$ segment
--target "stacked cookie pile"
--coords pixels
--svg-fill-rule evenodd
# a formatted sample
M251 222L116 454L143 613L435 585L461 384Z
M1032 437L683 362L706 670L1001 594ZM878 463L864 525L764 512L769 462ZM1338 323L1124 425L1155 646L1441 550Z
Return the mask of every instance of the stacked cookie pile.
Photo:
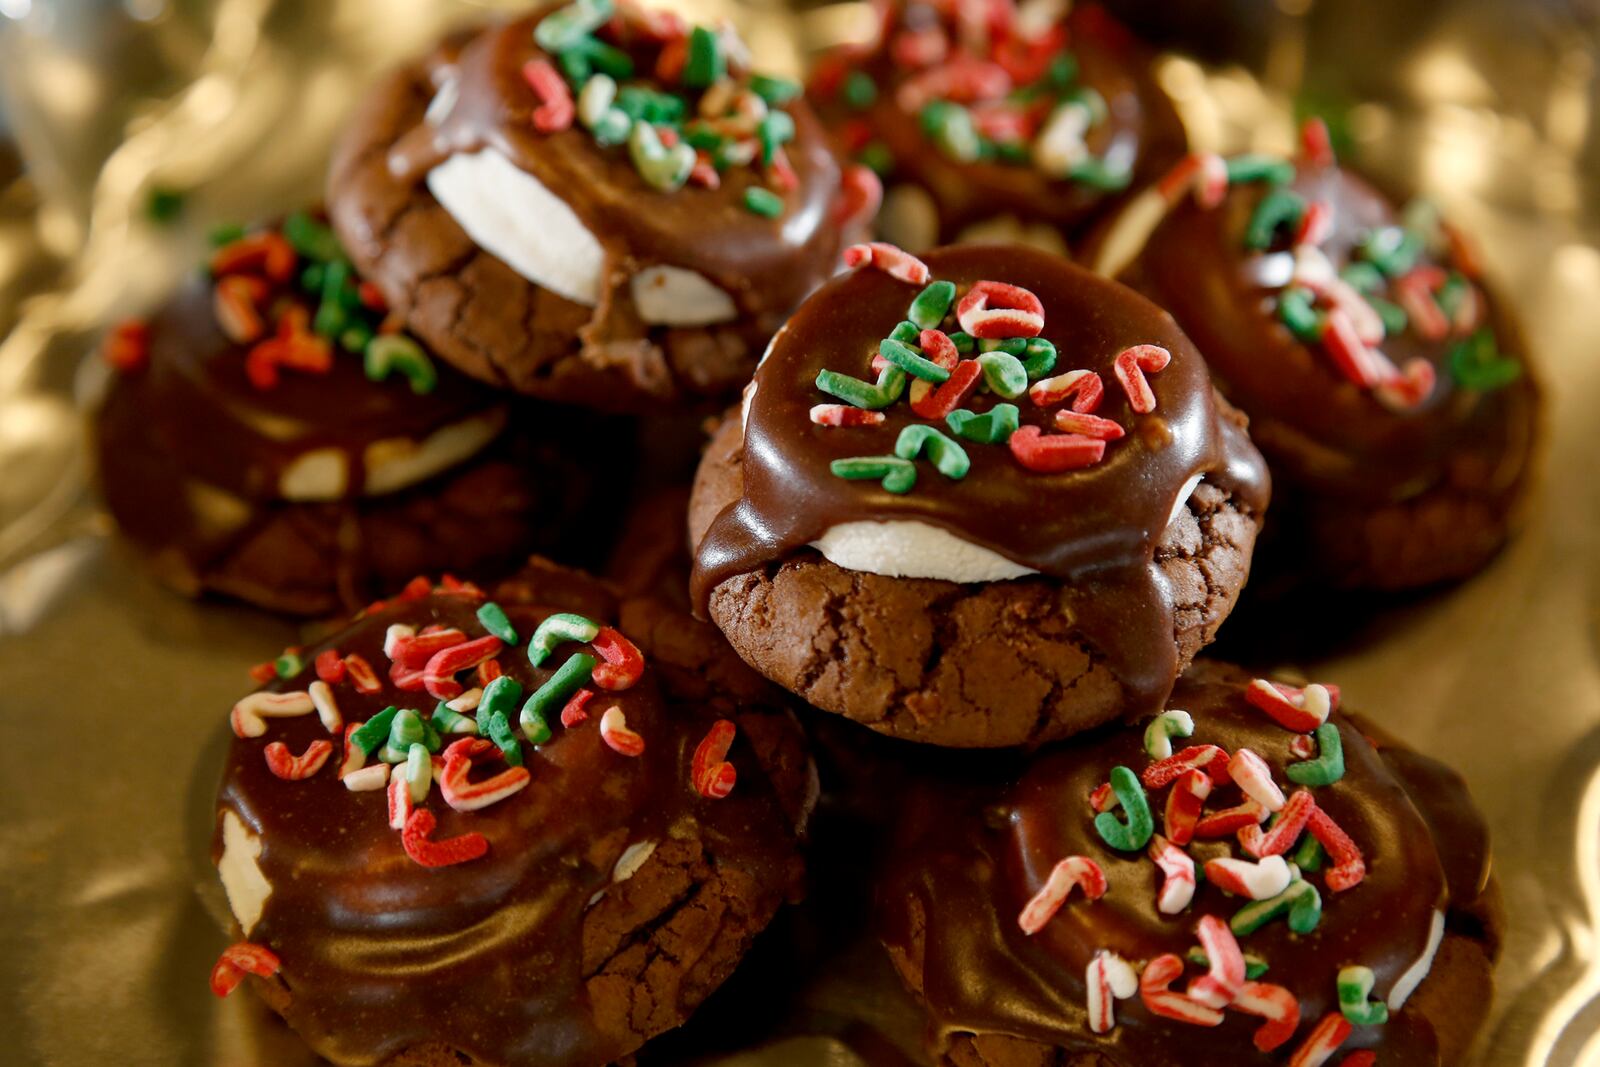
M260 688L233 706L213 846L236 937L211 974L219 995L248 981L317 1053L338 1064L601 1064L624 1059L695 1012L785 904L798 903L835 843L806 829L819 793L870 822L884 847L851 892L928 1024L930 1056L954 1064L1445 1064L1465 1057L1490 991L1499 924L1484 828L1459 777L1343 709L1338 687L1199 660L1260 565L1295 594L1250 607L1264 628L1294 628L1331 588L1364 596L1467 577L1509 537L1530 475L1538 402L1521 341L1464 238L1423 201L1401 204L1343 166L1316 120L1294 158L1192 154L1144 49L1095 8L989 0L880 3L874 41L821 56L808 86L759 73L732 30L608 0L572 0L447 41L372 88L337 148L323 207L219 234L204 271L164 308L107 339L116 379L95 424L106 501L125 533L175 588L343 622L255 669ZM669 425L713 430L692 480L660 462Z

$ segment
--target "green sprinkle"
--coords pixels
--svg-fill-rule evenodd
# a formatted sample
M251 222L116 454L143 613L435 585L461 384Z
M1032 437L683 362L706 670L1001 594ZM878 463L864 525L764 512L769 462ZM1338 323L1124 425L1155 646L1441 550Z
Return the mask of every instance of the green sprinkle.
M1126 189L1132 181L1131 165L1125 162L1113 164L1101 159L1089 158L1074 163L1068 171L1067 176L1070 180L1095 190L1112 192Z
M794 80L759 74L754 74L750 77L749 88L770 106L780 106L797 98L801 92L801 85Z
M907 310L907 319L920 329L938 329L955 300L956 288L953 282L946 280L930 282L914 299Z
M881 177L890 174L893 169L893 156L886 144L880 141L871 141L857 153L857 160Z
M946 416L946 423L957 436L982 444L1003 444L1019 428L1019 409L1014 405L1007 403L998 403L982 416L966 409L959 409Z
M174 222L183 212L186 202L186 194L179 190L161 186L154 186L149 189L146 195L144 210L145 217L153 223L164 225Z
M796 131L794 120L787 111L775 110L770 112L761 120L757 130L757 137L761 147L761 157L763 165L770 165L779 147L793 139Z
M782 214L784 207L783 199L777 194L761 186L750 186L744 190L743 201L745 208L754 214L767 218L775 218Z
M1337 996L1342 1014L1353 1024L1359 1026L1384 1025L1389 1019L1388 1005L1383 1001L1369 998L1376 979L1372 970L1364 966L1345 966L1338 971L1336 981Z
M984 338L977 341L978 351L982 353L993 352L1002 352L1021 360L1027 351L1026 338L1006 338L1002 339Z
M1304 343L1313 344L1320 342L1326 327L1326 315L1315 308L1315 298L1310 290L1300 287L1291 287L1283 292L1278 301L1278 316L1294 337Z
M527 655L533 666L541 666L561 643L568 642L589 642L597 637L601 628L597 622L586 617L571 613L557 613L546 617L536 628L530 639Z
M1402 334L1406 330L1409 320L1407 313L1399 305L1376 296L1366 296L1367 302L1379 316L1383 323L1387 337Z
M1407 273L1414 268L1424 249L1424 244L1421 238L1416 234L1397 226L1386 226L1370 232L1358 243L1357 250L1361 257L1390 277L1397 277Z
M522 686L508 675L501 675L492 680L484 687L476 713L481 727L484 720L497 712L509 714L522 695Z
M545 743L552 736L547 720L548 713L559 708L574 692L589 681L597 661L596 657L587 653L576 653L570 657L536 690L528 698L521 710L519 721L524 735L530 743L537 745Z
M614 8L612 0L577 0L553 12L540 21L534 32L535 41L544 51L558 55L572 47L579 39L592 33L606 23L612 16Z
M1078 77L1079 65L1074 54L1064 51L1053 57L1046 72L1044 80L1052 88L1058 90L1068 90Z
M1023 141L1006 141L995 144L995 154L997 158L1006 163L1014 165L1025 165L1031 161L1031 148Z
M917 478L915 465L908 460L895 456L873 456L838 459L831 462L830 471L834 476L849 480L881 479L881 486L885 491L896 494L905 494L913 488Z
M375 337L373 330L364 323L358 322L346 328L339 336L339 345L346 351L352 353L364 353L367 347Z
M1248 223L1245 236L1246 247L1259 252L1272 247L1279 227L1293 228L1299 225L1307 206L1303 197L1290 189L1272 189L1257 205Z
M245 237L248 231L243 225L235 223L226 223L215 227L208 233L207 240L212 247L223 247Z
M426 799L432 783L432 762L430 753L423 744L413 743L407 751L404 769L400 774L406 782L409 795L413 804L423 803Z
M905 372L898 367L891 365L883 368L875 385L850 376L829 370L820 371L815 382L817 388L856 407L871 410L880 410L898 401L905 391L907 377Z
M434 726L430 718L423 718L422 722L424 733L423 744L430 753L438 753L442 747L442 738L438 728Z
M1253 981L1260 978L1268 972L1269 966L1261 957L1248 953L1244 953L1246 979ZM1203 950L1197 947L1191 947L1186 954L1186 959L1190 962L1203 969L1208 969L1210 965L1208 956Z
M1242 154L1226 160L1227 181L1232 184L1261 181L1276 186L1286 185L1294 179L1295 171L1293 163L1285 159L1259 154Z
M381 382L397 370L408 380L412 393L424 396L433 391L438 381L437 371L432 362L415 341L401 334L388 334L373 338L364 355L364 369L367 379Z
M429 721L436 730L451 734L468 734L475 735L479 733L479 723L474 719L450 709L442 700L436 707Z
M894 452L900 459L913 460L925 453L940 473L953 480L963 479L970 470L970 460L966 452L959 444L932 427L920 423L903 428L896 441Z
M582 86L596 73L605 75L617 80L624 80L633 76L635 70L632 58L622 50L589 36L582 36L558 56L564 72L580 70L584 71L584 76L573 80L575 86Z
M298 211L286 216L282 229L283 236L299 254L309 259L324 263L343 258L337 238L331 228L312 217L309 213Z
M611 111L617 97L617 83L615 79L603 74L597 74L590 78L578 92L576 102L576 113L579 120L584 126L592 130L603 121L607 113Z
M325 274L325 266L320 263L313 263L304 268L299 279L301 287L308 292L315 293L321 290Z
M879 353L890 363L916 378L935 383L941 383L947 380L951 374L948 370L922 355L919 349L892 338L886 338L880 342Z
M970 335L961 331L957 331L948 335L957 348L958 353L965 355L973 352L977 346L977 340Z
M1386 284L1383 273L1371 263L1359 261L1352 261L1344 267L1340 274L1341 278L1362 294L1369 295L1382 290Z
M935 101L925 105L920 115L923 128L943 154L958 162L972 162L978 159L980 152L979 138L971 116L965 107L947 101Z
M413 744L422 744L426 736L422 716L414 709L404 708L399 710L392 720L387 742L387 747L404 758Z
M489 633L509 645L516 645L520 640L505 611L497 603L490 601L485 603L476 611L476 617Z
M889 335L890 339L907 344L914 345L920 340L920 327L909 319L903 321L896 325Z
M1320 843L1313 835L1307 833L1293 855L1292 862L1303 871L1315 872L1321 869L1324 853Z
M682 83L692 88L708 88L726 75L726 61L716 34L703 26L696 26L690 34L687 59L682 74Z
M612 106L602 117L592 129L596 143L603 147L609 147L626 143L633 127L633 121L626 113Z
M320 294L320 302L312 321L312 331L324 336L337 336L348 324L345 290L351 280L351 266L341 258L325 263Z
M727 141L727 137L702 121L696 120L685 126L684 131L685 140L692 146L699 150L711 151L723 146Z
M519 740L511 728L507 714L498 710L493 712L484 720L480 709L480 724L483 731L501 750L507 764L513 766L523 766L524 760Z
M287 679L299 674L304 668L303 658L294 653L286 652L274 660L274 667L277 678Z
M568 48L555 57L565 80L573 87L584 85L593 75L593 69L586 54L578 48Z
M1024 394L1028 387L1028 375L1022 363L1016 357L1001 351L979 354L978 359L986 383L993 392L1007 399L1014 399Z
M1509 385L1520 377L1524 370L1519 362L1500 353L1492 329L1484 326L1468 337L1454 343L1449 350L1447 360L1450 372L1455 381L1464 388L1484 392L1496 390Z
M1332 723L1323 723L1315 732L1318 745L1318 756L1314 759L1288 764L1285 773L1290 780L1298 784L1313 787L1325 787L1341 780L1345 772L1341 737L1337 726Z
M1289 928L1295 933L1310 934L1321 920L1321 898L1314 885L1307 881L1297 879L1278 895L1264 900L1251 902L1239 910L1230 921L1231 930L1237 936L1245 936L1254 933L1267 923L1286 915Z
M878 93L877 85L872 77L863 71L856 70L850 73L843 81L840 91L840 97L847 106L855 110L866 110L876 101Z
M368 720L351 733L350 743L370 757L388 738L391 726L398 713L398 707L389 706Z
M1460 309L1464 300L1471 294L1471 286L1466 277L1458 272L1450 272L1434 297L1446 317L1453 320Z
M1104 811L1094 818L1095 829L1107 846L1120 851L1138 851L1145 847L1153 833L1153 822L1145 791L1136 774L1126 766L1119 765L1112 768L1109 776L1110 786L1127 818L1125 823L1112 811Z
M1048 375L1055 367L1057 360L1057 351L1053 343L1046 339L1037 337L1026 340L1022 362L1029 381L1035 381Z
M649 121L634 121L628 137L628 143L631 159L636 169L648 184L659 191L671 192L681 188L686 181L696 159L695 150L681 140L669 148L663 145L655 128Z

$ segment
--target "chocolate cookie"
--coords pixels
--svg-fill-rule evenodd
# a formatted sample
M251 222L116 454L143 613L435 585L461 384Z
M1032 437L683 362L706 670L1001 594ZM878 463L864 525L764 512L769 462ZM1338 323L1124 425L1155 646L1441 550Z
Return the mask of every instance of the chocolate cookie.
M371 90L336 150L329 183L329 209L358 266L442 357L479 379L524 393L598 408L640 410L676 400L726 401L747 378L764 343L788 311L836 268L843 232L871 205L846 189L819 125L793 84L755 74L732 31L685 25L678 17L599 0L579 0L565 7L546 7L392 74Z
M876 267L840 277L815 294L785 326L756 374L743 419L729 417L702 464L691 505L691 542L697 545L692 595L750 664L813 704L897 736L962 748L1033 744L1069 735L1134 709L1158 708L1179 673L1227 615L1244 580L1268 489L1264 465L1237 418L1216 400L1199 355L1167 316L1138 295L1046 254L1020 247L968 246L932 252L924 263L886 245L864 250Z
M893 0L874 6L882 18L870 44L843 46L818 60L807 91L844 151L879 170L887 190L877 225L884 238L915 252L953 241L1022 241L1055 253L1066 250L1066 237L1122 195L1163 173L1185 152L1186 136L1172 103L1153 78L1153 57L1096 5L1073 5L1069 15L1040 15L1049 4L1022 11L1012 4L967 0L946 4Z
M193 280L146 322L126 324L110 337L106 354L119 366L106 401L93 418L101 486L112 515L165 581L187 594L221 593L277 610L308 615L353 609L417 574L447 569L478 577L515 564L533 547L561 547L589 495L579 467L559 444L577 417L523 404L512 419L512 406L447 368L436 367L416 341L391 330L377 295L357 285L328 228L308 213L277 226L231 236L215 250L207 276Z
M950 775L910 793L902 814L902 835L878 897L883 942L908 987L927 1007L937 1056L945 1063L1002 1067L1053 1063L1085 1067L1202 1067L1245 1063L1434 1065L1462 1063L1491 995L1500 920L1485 828L1460 778L1439 763L1374 734L1368 723L1339 714L1336 687L1282 687L1219 664L1198 664L1176 687L1168 710L966 780Z
M1279 570L1349 588L1410 589L1468 576L1491 560L1517 524L1534 464L1540 404L1525 343L1509 311L1484 280L1477 258L1459 234L1422 200L1403 208L1332 157L1320 122L1312 122L1297 161L1257 156L1191 159L1097 234L1085 256L1099 271L1122 278L1170 310L1203 351L1220 390L1250 417L1252 435L1269 460L1278 492L1267 537Z
M244 977L319 1055L339 1064L599 1065L626 1057L652 1036L679 1024L729 972L803 875L797 841L815 791L803 740L779 693L738 661L710 628L649 602L619 603L610 588L578 572L538 562L484 595L460 586L393 600L305 655L306 669L238 702L230 717L235 733L219 793L214 854L242 940L223 953L212 983L224 995Z

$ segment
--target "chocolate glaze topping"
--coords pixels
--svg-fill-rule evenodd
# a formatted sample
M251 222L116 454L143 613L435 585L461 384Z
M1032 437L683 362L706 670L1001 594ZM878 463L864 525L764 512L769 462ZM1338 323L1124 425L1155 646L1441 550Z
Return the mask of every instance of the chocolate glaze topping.
M1152 560L1174 505L1190 477L1199 473L1258 513L1267 505L1268 483L1263 462L1238 424L1219 414L1201 357L1170 318L1138 295L1049 255L1022 248L967 246L925 256L933 277L954 281L962 294L978 280L996 280L1029 288L1044 304L1044 336L1059 350L1053 375L1082 367L1099 373L1107 389L1098 414L1123 424L1128 436L1110 444L1101 463L1056 475L1022 469L1005 446L962 442L972 466L964 480L948 480L924 464L912 492L892 495L871 481L846 481L830 473L830 461L853 456L889 454L901 429L920 422L904 400L889 408L881 426L855 428L814 426L807 414L814 404L831 400L814 386L824 368L868 379L870 360L921 288L868 268L836 278L805 303L779 334L756 374L745 432L742 499L719 514L699 546L691 583L694 602L704 612L713 589L728 578L781 562L841 523L857 521L914 521L930 524L1064 583L1065 601L1087 640L1108 658L1139 708L1152 708L1164 698L1176 671L1171 598ZM1115 356L1130 345L1159 344L1173 353L1169 366L1148 378L1158 401L1150 415L1134 414L1111 369ZM1017 401L1022 424L1051 428L1054 409L1039 408L1024 396ZM975 392L967 407L987 412L999 398Z
M776 218L759 217L744 206L745 189L762 184L759 170L737 166L723 172L718 190L690 184L668 193L649 186L630 163L627 146L601 147L581 125L547 135L536 130L531 117L539 101L520 73L527 60L547 55L534 42L534 28L557 4L502 26L489 29L456 53L449 48L431 58L434 85L454 85L455 104L436 126L423 121L389 152L390 171L399 179L418 182L452 155L494 149L562 197L607 252L604 287L623 287L640 268L662 263L698 271L730 294L743 313L785 312L831 272L839 251L839 235L832 212L840 192L840 173L816 117L802 101L785 104L795 123L795 137L784 147L798 180L794 189L783 195L783 212ZM656 85L645 73L653 69L660 46L634 36L621 41L641 74L626 84Z
M384 792L351 793L334 775L339 756L309 780L287 782L272 775L262 755L267 742L282 741L296 754L327 734L316 715L271 719L264 737L233 740L220 788L213 858L220 861L222 812L233 811L262 842L258 864L273 889L248 939L277 953L289 999L281 1014L317 1053L340 1064L375 1064L420 1043L441 1042L485 1065L599 1065L633 1049L597 1026L584 982L604 961L586 960L585 922L627 846L697 834L719 863L734 863L755 883L781 896L795 878L795 832L742 729L728 757L739 773L735 790L723 800L704 800L690 786L690 758L714 717L702 707L672 706L663 699L656 669L647 658L642 680L626 691L600 694L588 722L556 731L544 746L522 745L532 782L510 798L478 811L458 812L444 803L435 784L425 806L437 816L436 842L474 831L489 839L488 855L470 862L428 870L408 858L397 832L389 827ZM324 647L361 655L384 677L383 635L390 624L458 626L472 638L482 636L475 597L437 593L419 601L397 602L304 654L308 663ZM539 621L554 611L574 611L605 622L618 607L601 585L574 572L546 570L533 586L534 603L498 599L525 643ZM435 702L425 693L399 691L384 678L382 692L364 696L346 682L333 688L346 723L360 723L392 704L427 712ZM599 711L613 702L624 710L628 726L647 739L644 754L632 759L607 748L598 731ZM532 667L523 648L507 648L497 658L528 693L582 646L565 644L540 668ZM317 676L309 670L267 687L271 691L302 690ZM504 769L494 760L475 779Z
M1075 1051L1101 1051L1118 1063L1224 1065L1266 1061L1250 1041L1261 1019L1231 1010L1217 1028L1203 1028L1156 1016L1136 996L1116 1002L1116 1027L1105 1035L1092 1034L1085 1019L1085 968L1099 948L1116 952L1138 969L1160 953L1184 954L1195 945L1194 926L1207 913L1228 921L1246 902L1201 881L1192 904L1177 916L1161 915L1155 907L1161 872L1144 854L1115 852L1097 836L1088 795L1118 763L1139 771L1149 764L1140 727L1117 727L958 783L943 780L913 791L879 898L879 928L886 945L913 958L921 943L923 992L936 1048L960 1033L1009 1035ZM1324 1013L1338 1010L1334 977L1342 966L1360 964L1374 970L1374 998L1386 997L1393 984L1425 951L1434 910L1454 917L1475 907L1489 874L1483 824L1458 777L1415 752L1378 752L1351 719L1336 713L1347 769L1342 781L1313 791L1317 801L1364 851L1368 874L1356 887L1334 894L1318 872L1305 875L1322 893L1322 920L1310 935L1294 935L1280 919L1238 939L1243 952L1262 957L1270 968L1260 980L1287 987L1301 1002L1301 1029L1273 1057L1286 1058ZM1174 744L1217 744L1231 752L1247 746L1267 760L1281 785L1292 735L1243 700L1249 676L1236 668L1201 662L1180 680L1169 703L1194 715L1194 736ZM1043 930L1029 938L1019 930L1016 917L1062 857L1088 856L1104 868L1109 889L1093 903L1075 892ZM1383 1064L1437 1064L1437 1040L1428 1021L1408 1006L1380 1026L1358 1027L1341 1052L1373 1047ZM1230 839L1194 842L1187 848L1198 867L1220 855L1242 855ZM1214 788L1207 812L1235 805L1242 793L1232 785ZM1149 796L1159 834L1165 789ZM1192 963L1171 987L1178 991L1203 970Z
M1167 217L1123 279L1169 309L1204 352L1221 392L1250 416L1252 437L1287 484L1378 504L1405 499L1450 481L1508 491L1526 468L1534 441L1537 388L1526 368L1526 344L1506 308L1479 279L1474 280L1502 354L1525 364L1521 379L1487 392L1464 388L1452 377L1447 357L1455 338L1430 343L1411 328L1385 339L1380 348L1398 367L1417 357L1434 365L1438 377L1433 392L1417 410L1398 412L1385 408L1371 393L1348 383L1325 352L1299 344L1277 318L1271 301L1276 292L1251 281L1243 267L1255 255L1244 246L1245 227L1267 188L1262 182L1235 184L1220 208L1205 211L1188 198ZM1346 266L1363 234L1397 222L1392 200L1347 169L1301 165L1292 187L1308 201L1324 200L1333 207L1333 231L1321 247L1337 270ZM1425 251L1418 264L1460 270L1463 264Z
M911 72L894 63L887 40L878 40L869 54L851 62L851 68L867 72L879 88L875 102L863 112L853 111L837 101L812 97L835 132L845 123L864 118L873 136L887 147L894 163L885 184L909 181L927 190L940 208L940 241L953 241L966 226L1011 213L1025 222L1045 221L1067 229L1078 225L1116 193L1048 175L1030 163L1009 164L995 161L958 162L940 152L922 130L918 115L898 105L894 93ZM1097 5L1076 5L1066 20L1067 50L1079 66L1077 83L1097 91L1107 105L1107 121L1096 123L1084 138L1089 154L1096 158L1132 160L1129 188L1137 189L1161 174L1185 152L1186 136L1172 103L1153 78L1153 56ZM895 4L889 13L887 39L914 21L926 21L933 13L925 4ZM916 20L908 19L908 8L916 8Z
M474 415L493 413L495 397L452 369L436 363L438 383L431 392L418 396L399 373L378 384L365 377L361 355L336 350L328 373L285 372L271 390L252 386L245 371L248 348L224 337L212 309L211 284L202 278L187 283L150 321L149 368L118 387L137 391L140 417L168 453L181 458L192 475L251 500L278 500L281 476L295 460L311 450L330 449L342 455L348 474L346 496L360 496L365 478L365 448L374 442L391 438L422 439L442 427ZM297 294L289 298L312 314L316 308Z

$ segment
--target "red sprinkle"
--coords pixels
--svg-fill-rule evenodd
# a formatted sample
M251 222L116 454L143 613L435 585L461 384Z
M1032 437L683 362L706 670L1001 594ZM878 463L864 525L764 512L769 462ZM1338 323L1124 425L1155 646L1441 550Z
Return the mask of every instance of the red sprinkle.
M1353 1032L1353 1025L1337 1010L1324 1016L1306 1039L1296 1050L1288 1062L1287 1067L1320 1067Z
M714 190L720 188L720 176L711 160L709 154L702 150L697 153L696 161L689 174L689 181L705 188Z
M1264 822L1270 814L1263 805L1252 799L1247 799L1238 806L1211 814L1200 819L1195 826L1195 838L1210 839L1231 836L1246 827Z
M400 774L392 773L387 790L388 810L388 821L391 828L404 831L414 807L409 792L409 784Z
M348 673L349 680L357 691L364 694L374 694L380 692L382 688L380 681L368 662L360 654L353 653L344 657L343 661Z
M1433 295L1447 280L1447 274L1437 266L1420 266L1395 280L1394 289L1397 301L1407 313L1412 326L1424 340L1436 343L1449 335L1451 324Z
M915 285L925 285L932 274L924 262L894 245L882 242L847 246L842 256L846 266L852 268L871 266L883 271L898 280Z
M457 672L469 669L494 656L504 647L504 642L493 634L451 646L438 651L429 659L425 670L424 685L429 694L439 700L450 700L462 694L463 688L454 676Z
M842 173L840 194L833 211L834 224L844 231L866 224L876 217L883 198L883 189L881 180L871 168L860 164L853 164L845 167Z
M1256 1030L1252 1040L1259 1051L1270 1052L1287 1042L1293 1035L1299 1024L1301 1008L1295 995L1284 987L1269 983L1245 981L1230 1006L1235 1010L1265 1018L1267 1022Z
M529 60L522 66L522 76L542 103L532 114L534 128L542 133L560 132L571 127L575 114L575 104L567 83L547 59L538 58Z
M1376 1060L1376 1052L1369 1050L1359 1050L1349 1054L1340 1063L1339 1067L1373 1067Z
M688 53L688 40L686 36L669 41L659 52L654 72L659 81L670 84L678 81L686 65Z
M1085 370L1074 370L1036 383L1029 390L1030 399L1038 406L1052 406L1072 399L1071 409L1081 414L1090 414L1097 410L1103 398L1104 391L1102 379L1097 373Z
M949 371L955 368L960 359L959 352L954 342L940 329L924 329L919 334L918 345L928 359L943 369Z
M1031 936L1044 928L1064 904L1074 887L1080 888L1086 899L1093 901L1103 896L1107 888L1107 880L1103 869L1094 860L1081 856L1068 856L1055 864L1046 882L1029 901L1018 916L1018 925L1023 933Z
M141 372L148 364L149 346L149 327L145 321L138 319L129 319L115 325L105 337L102 348L102 357L117 372L128 374Z
M645 748L645 742L642 736L627 727L625 716L621 708L612 704L601 716L599 728L602 739L611 748L623 756L634 757L641 756Z
M1303 122L1300 130L1301 156L1304 163L1309 166L1321 168L1335 165L1336 159L1327 125L1323 118L1312 116Z
M474 679L478 687L485 687L496 678L501 677L504 673L498 659L492 658L479 664L475 672Z
M1264 832L1259 824L1246 825L1237 832L1242 849L1249 855L1258 859L1287 853L1299 839L1317 805L1310 790L1302 788L1291 795L1282 809L1277 823Z
M736 768L725 760L736 734L736 725L728 720L720 719L715 722L696 748L691 761L691 778L693 787L700 796L719 800L730 794L736 782Z
M1326 883L1333 892L1341 892L1354 887L1364 880L1366 870L1363 853L1343 829L1320 807L1313 807L1307 823L1307 828L1328 853L1334 865L1326 874Z
M1089 414L1083 414L1068 410L1062 410L1057 412L1054 418L1055 428L1065 433L1077 434L1105 441L1111 441L1123 437L1125 432L1121 425L1113 420Z
M1200 1026L1217 1026L1224 1020L1222 1013L1168 988L1184 971L1184 961L1175 954L1164 954L1150 961L1140 977L1140 996L1146 1008L1153 1014Z
M433 584L426 576L418 575L409 581L398 596L399 599L410 601L418 600L430 595L433 590Z
M346 775L365 766L367 757L364 751L353 744L352 737L361 724L357 723L346 723L343 735L342 758L337 777L342 780Z
M229 946L222 952L210 976L210 989L217 997L226 997L239 985L246 973L267 979L278 973L281 965L278 956L264 946L248 942L240 942Z
M346 677L347 668L336 649L327 649L317 655L314 661L315 673L319 679L331 685L341 682Z
M257 305L268 296L267 287L261 279L246 275L232 275L219 278L213 288L213 314L224 335L234 344L251 344L263 335L265 327Z
M1019 428L1006 442L1013 455L1024 468L1039 473L1055 473L1087 467L1103 459L1106 441L1075 434L1043 436L1040 427L1030 425Z
M1213 1009L1223 1009L1232 1002L1245 981L1245 960L1230 927L1215 915L1207 915L1200 919L1196 929L1196 935L1209 961L1208 973L1190 983L1186 994L1193 1000Z
M1177 780L1168 796L1165 812L1164 824L1169 840L1176 845L1184 845L1191 841L1205 802L1213 787L1212 778L1196 768L1184 772Z
M478 859L488 852L488 840L480 833L472 832L443 841L432 841L431 836L438 825L435 816L426 809L413 810L405 823L402 838L403 847L410 858L421 866L432 868L454 865Z
M1158 789L1170 783L1192 769L1205 769L1216 784L1226 785L1231 782L1227 769L1230 756L1226 750L1216 745L1207 744L1187 747L1164 759L1152 763L1142 772L1141 780L1148 789Z
M1409 411L1418 407L1432 394L1436 381L1436 373L1432 364L1423 358L1416 357L1407 361L1405 369L1392 371L1373 390L1380 401L1394 410Z
M1331 236L1333 227L1333 215L1331 206L1325 201L1318 200L1309 203L1303 215L1293 243L1296 247L1304 245L1320 246Z
M276 666L274 661L269 660L249 667L249 676L259 684L265 684L274 680L277 676Z
M881 425L887 417L882 411L872 411L839 404L819 404L810 409L810 419L813 424L832 427L856 427Z
M1114 372L1129 399L1130 405L1136 413L1148 413L1155 410L1156 399L1145 377L1146 373L1157 373L1167 366L1171 358L1170 352L1161 346L1146 344L1131 347L1120 353L1114 360Z
M961 360L951 370L951 375L944 383L911 401L912 410L919 417L930 420L941 420L962 405L975 389L981 377L982 366L975 360Z
M983 280L974 284L956 305L956 317L963 330L975 338L996 339L1039 336L1044 326L1044 309L1038 296L1023 287L989 280Z
M264 753L268 768L277 777L287 780L302 780L316 774L327 761L333 750L332 741L319 739L310 743L305 752L298 756L293 755L284 743L275 741L266 746Z
M569 699L562 709L560 715L560 721L563 727L572 727L586 721L588 717L586 706L595 694L593 690L586 688L581 688Z
M441 651L467 642L466 634L458 628L449 628L398 637L394 644L392 660L407 669L423 669L435 655Z
M641 677L644 667L644 659L638 649L620 632L610 627L602 627L590 644L603 662L597 665L592 672L592 679L598 687L611 691L621 691L632 687Z
M293 277L298 263L298 256L294 249L281 234L270 230L241 237L223 246L213 253L210 263L211 273L217 277L243 272L261 272L270 281L280 284L288 283Z
M1377 365L1368 346L1358 335L1354 321L1345 308L1335 307L1328 311L1322 342L1324 348L1339 370L1347 379L1363 388L1370 388L1378 383L1379 377Z
M358 297L362 304L370 310L378 312L385 312L388 307L387 301L374 283L367 281L361 281L357 287Z
M1297 733L1310 733L1326 721L1327 714L1338 709L1340 691L1336 685L1323 686L1328 696L1328 712L1306 708L1306 690L1261 679L1255 679L1246 687L1245 696L1248 703L1272 717L1279 725Z

